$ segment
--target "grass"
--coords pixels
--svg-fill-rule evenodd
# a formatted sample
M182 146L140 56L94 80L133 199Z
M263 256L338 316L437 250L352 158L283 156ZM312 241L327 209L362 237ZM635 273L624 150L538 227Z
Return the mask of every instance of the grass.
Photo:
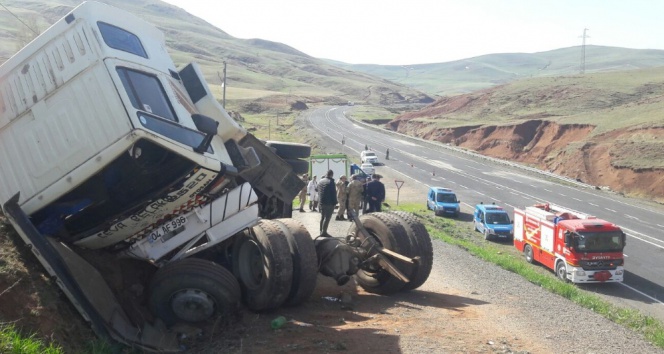
M643 335L646 340L659 347L664 349L664 323L650 316L643 315L638 311L617 306L591 293L585 291L573 284L562 282L551 273L542 272L540 268L528 264L522 256L514 248L514 252L505 252L491 243L487 243L458 226L457 222L449 219L435 217L430 213L422 216L423 211L420 204L401 204L398 209L416 214L424 223L432 238L437 238L449 244L458 246L466 250L471 254L505 269L520 275L528 281L545 289L552 293L559 295L612 321Z
M20 333L13 325L0 325L0 352L4 353L19 354L57 354L64 353L62 349L52 343L46 344L33 335L25 336Z

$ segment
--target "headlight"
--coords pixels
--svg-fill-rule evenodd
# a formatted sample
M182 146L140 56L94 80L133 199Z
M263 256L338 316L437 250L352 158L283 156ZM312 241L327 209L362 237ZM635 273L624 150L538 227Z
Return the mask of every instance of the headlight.
M583 270L576 270L576 275L579 276L586 276L586 272Z
M615 273L615 275L623 275L623 270L616 270Z

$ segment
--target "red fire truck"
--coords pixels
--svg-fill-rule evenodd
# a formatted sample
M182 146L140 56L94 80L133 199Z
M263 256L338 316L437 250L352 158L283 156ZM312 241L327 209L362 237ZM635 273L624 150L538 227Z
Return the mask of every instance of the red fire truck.
M514 208L514 245L520 251L524 252L526 259L529 263L538 262L551 269L563 280L577 283L622 282L624 271L623 249L626 241L626 236L618 226L607 221L589 215L548 203L542 203L526 207L525 210Z

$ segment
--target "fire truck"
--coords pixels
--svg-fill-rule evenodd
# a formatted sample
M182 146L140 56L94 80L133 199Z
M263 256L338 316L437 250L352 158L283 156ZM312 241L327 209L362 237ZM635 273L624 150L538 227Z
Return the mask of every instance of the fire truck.
M526 260L530 263L539 263L555 271L556 275L562 280L577 283L622 282L624 271L624 261L623 252L626 242L626 235L618 226L610 222L579 212L548 203L538 203L523 210L514 208L514 244L516 248L524 253Z

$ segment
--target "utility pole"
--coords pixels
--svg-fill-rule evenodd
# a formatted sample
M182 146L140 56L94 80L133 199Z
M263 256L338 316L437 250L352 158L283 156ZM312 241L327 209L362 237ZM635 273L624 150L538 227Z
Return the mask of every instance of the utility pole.
M583 34L582 37L582 54L581 61L580 74L584 74L585 73L585 69L586 49L586 38L590 38L591 37L587 35L587 31L590 29L584 28Z
M223 64L223 73L222 92L222 106L225 110L226 92L226 62L224 59Z

